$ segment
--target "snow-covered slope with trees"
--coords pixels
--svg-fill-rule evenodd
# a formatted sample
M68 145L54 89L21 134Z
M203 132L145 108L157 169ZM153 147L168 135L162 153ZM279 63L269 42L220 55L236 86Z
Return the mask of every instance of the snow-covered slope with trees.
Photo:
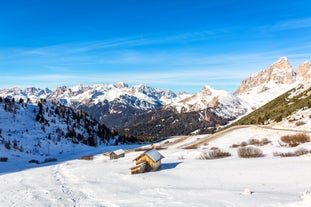
M119 138L105 126L99 123L84 112L74 110L65 106L49 102L42 99L37 103L27 102L22 99L18 100L7 98L0 98L0 156L16 154L27 157L38 160L43 160L52 157L57 157L61 155L66 156L75 148L92 148L89 146L113 145Z

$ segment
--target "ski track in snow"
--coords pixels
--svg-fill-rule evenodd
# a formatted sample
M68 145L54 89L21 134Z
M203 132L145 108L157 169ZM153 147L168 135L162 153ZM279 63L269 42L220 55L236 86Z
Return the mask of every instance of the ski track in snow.
M67 183L65 178L63 174L62 174L60 170L61 170L60 165L57 165L53 167L51 172L56 184L63 194L65 199L73 201L72 202L72 206L77 207L81 206L80 205L80 199L86 197L83 193L79 192L74 192ZM59 197L58 200L64 199L63 198L63 197Z

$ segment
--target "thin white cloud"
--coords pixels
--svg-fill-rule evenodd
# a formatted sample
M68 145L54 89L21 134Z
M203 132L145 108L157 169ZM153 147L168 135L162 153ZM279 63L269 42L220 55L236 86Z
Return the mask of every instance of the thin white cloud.
M277 23L278 24L273 25L273 27L272 28L276 30L291 30L296 29L311 28L311 18L301 18L297 19L293 19Z

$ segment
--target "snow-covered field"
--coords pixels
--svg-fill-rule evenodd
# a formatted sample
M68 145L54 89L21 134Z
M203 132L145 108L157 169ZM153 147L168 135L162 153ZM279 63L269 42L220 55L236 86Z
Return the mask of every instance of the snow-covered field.
M91 160L70 159L44 165L26 164L33 167L28 169L25 163L22 172L17 169L19 164L26 160L21 157L12 158L7 162L0 162L0 200L1 206L105 206L109 207L122 206L189 206L234 207L264 206L271 207L291 207L295 206L302 207L311 206L311 196L308 192L311 188L311 156L284 158L272 156L274 151L290 151L302 147L311 150L311 143L304 143L295 148L281 147L278 141L280 136L294 132L280 131L261 128L251 127L233 131L197 149L187 150L181 149L180 146L202 137L199 136L187 138L160 151L165 157L162 161L162 170L155 172L131 175L129 168L135 165L133 159L141 153L136 151L128 152L125 157L117 160L109 160L109 157L102 154L99 149L84 151L84 154L98 154ZM260 148L266 156L259 158L242 159L237 156L237 149L229 146L252 138L267 138L273 142ZM233 155L227 158L211 160L201 160L197 158L204 152L213 147L217 147L224 151L228 151ZM175 141L179 138L174 137L171 141ZM163 144L171 140L164 140ZM105 150L112 150L112 147Z

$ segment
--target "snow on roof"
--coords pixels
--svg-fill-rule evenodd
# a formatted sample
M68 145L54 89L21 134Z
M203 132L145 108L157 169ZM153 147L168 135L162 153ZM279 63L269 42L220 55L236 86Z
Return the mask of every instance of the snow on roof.
M151 149L151 150L145 152L139 156L134 160L136 160L141 157L141 156L146 155L151 158L154 162L156 162L164 158L165 157L161 154L155 149Z
M120 155L124 153L125 153L125 151L121 149L119 149L112 152L116 154L116 155Z

